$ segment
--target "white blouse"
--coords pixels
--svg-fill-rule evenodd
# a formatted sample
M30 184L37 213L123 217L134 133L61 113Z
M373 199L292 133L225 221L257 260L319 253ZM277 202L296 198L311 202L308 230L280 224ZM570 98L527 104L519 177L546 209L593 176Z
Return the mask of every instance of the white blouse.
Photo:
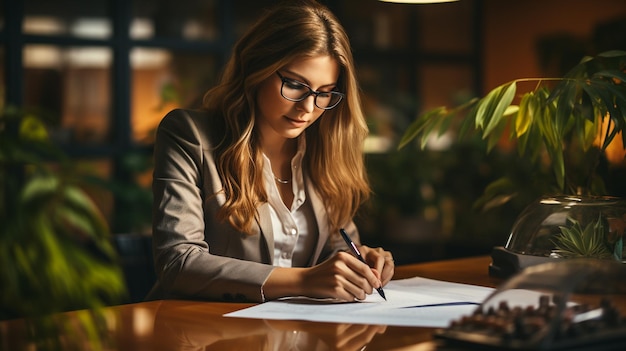
M263 172L267 192L274 237L274 266L287 267L303 267L311 265L311 258L318 236L314 213L310 201L307 201L302 168L302 161L306 148L306 142L303 134L298 139L298 151L291 161L292 175L291 183L294 196L291 208L287 208L281 198L274 176L269 158L263 154L265 162Z

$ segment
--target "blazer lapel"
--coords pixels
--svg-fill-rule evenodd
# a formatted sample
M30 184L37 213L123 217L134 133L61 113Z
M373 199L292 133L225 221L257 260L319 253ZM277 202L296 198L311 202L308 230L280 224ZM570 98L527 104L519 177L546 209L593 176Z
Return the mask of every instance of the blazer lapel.
M267 254L270 259L270 263L273 264L274 254L274 240L273 229L269 207L269 203L263 203L258 209L258 216L256 220L259 226L261 233L260 232L261 237L265 239L267 246L269 252Z
M325 207L321 199L313 187L310 185L311 183L307 177L305 180L307 191L307 196L311 203L318 229L318 233L319 237L317 241L311 263L312 264L318 260L323 249L328 239L329 233L328 219Z

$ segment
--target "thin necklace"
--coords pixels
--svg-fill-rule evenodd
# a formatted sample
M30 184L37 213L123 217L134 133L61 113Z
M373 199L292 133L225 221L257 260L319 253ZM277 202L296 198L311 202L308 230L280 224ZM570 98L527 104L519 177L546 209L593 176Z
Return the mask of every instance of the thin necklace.
M285 179L281 179L274 175L274 177L275 181L276 181L281 184L287 184L291 181L289 179L283 180Z

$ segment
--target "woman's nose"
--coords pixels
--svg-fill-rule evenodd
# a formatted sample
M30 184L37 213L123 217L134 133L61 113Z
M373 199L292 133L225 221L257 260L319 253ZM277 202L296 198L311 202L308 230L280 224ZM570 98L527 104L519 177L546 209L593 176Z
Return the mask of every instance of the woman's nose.
M310 95L303 100L299 102L298 103L298 107L302 110L308 113L312 113L315 108L315 97L314 95Z

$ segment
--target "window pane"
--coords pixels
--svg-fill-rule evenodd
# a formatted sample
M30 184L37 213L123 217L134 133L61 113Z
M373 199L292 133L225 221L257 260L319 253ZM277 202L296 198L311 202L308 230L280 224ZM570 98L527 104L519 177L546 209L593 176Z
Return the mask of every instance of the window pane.
M220 34L218 28L219 23L217 12L216 0L187 0L182 7L180 0L165 0L161 1L145 0L136 0L133 4L133 17L130 29L130 37L134 39L169 38L181 38L189 40L216 40Z
M29 45L24 48L24 106L37 108L49 122L53 138L62 143L72 142L80 144L96 144L110 141L110 70L112 54L110 49L93 47L65 48L49 45Z
M67 35L79 37L94 38L109 38L112 34L112 27L109 14L110 5L108 0L57 0L53 1L45 0L24 0L24 6L25 16L23 26L23 32L27 34L50 35Z
M215 83L217 69L216 58L211 55L192 54L181 52L174 52L160 49L136 48L131 51L132 80L131 111L132 115L131 120L133 140L139 143L151 143L153 139L153 132L165 113L174 108L183 107L200 107L203 93Z

